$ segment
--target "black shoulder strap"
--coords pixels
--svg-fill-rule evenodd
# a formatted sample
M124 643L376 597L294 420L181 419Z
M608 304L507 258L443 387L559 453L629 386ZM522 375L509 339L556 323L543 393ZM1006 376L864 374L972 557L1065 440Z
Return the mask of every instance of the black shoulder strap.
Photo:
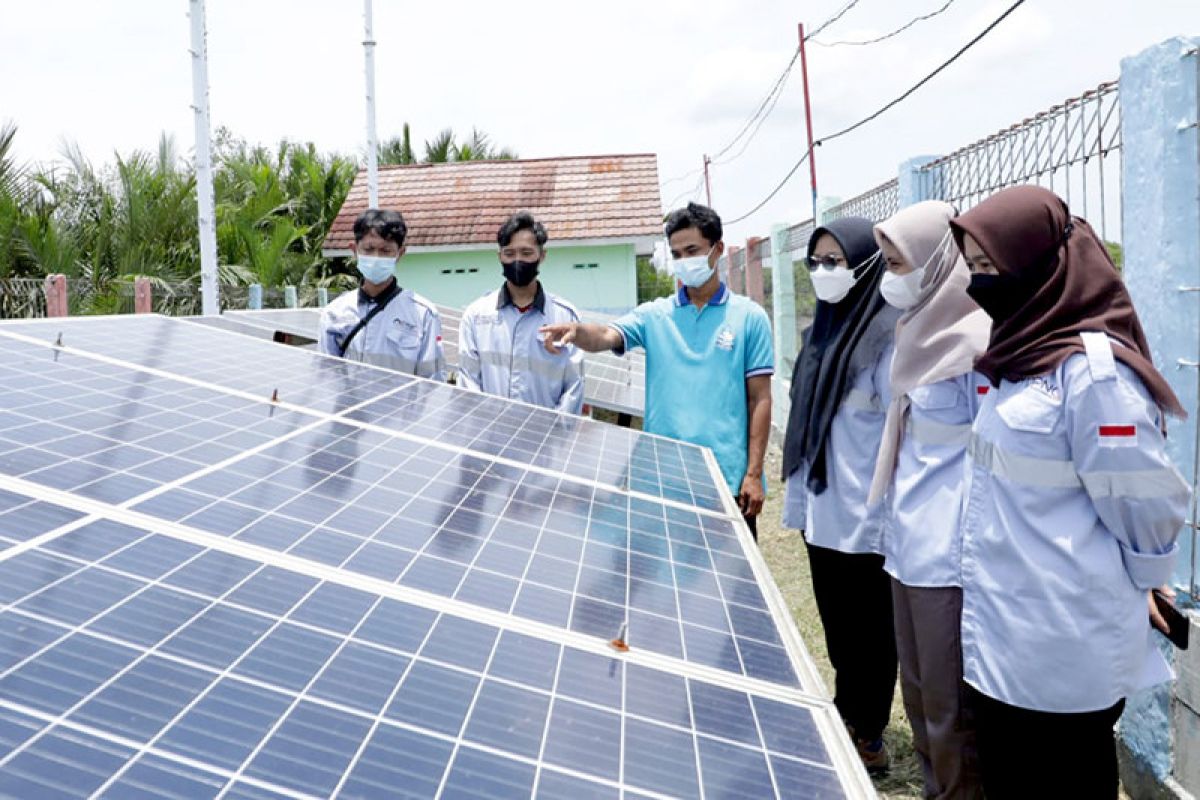
M357 334L402 291L397 282L394 281L389 289L376 299L376 304L338 344L340 356L344 357L349 346Z

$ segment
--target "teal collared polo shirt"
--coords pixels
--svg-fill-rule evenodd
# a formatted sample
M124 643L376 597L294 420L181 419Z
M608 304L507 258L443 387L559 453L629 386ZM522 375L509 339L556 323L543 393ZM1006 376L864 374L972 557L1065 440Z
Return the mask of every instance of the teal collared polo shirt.
M692 304L683 287L673 296L644 303L611 324L623 337L625 351L640 346L646 350L646 431L707 447L713 450L725 480L736 498L748 465L748 418L746 378L774 373L774 360L770 322L763 308L749 299L732 293L724 283L702 309Z

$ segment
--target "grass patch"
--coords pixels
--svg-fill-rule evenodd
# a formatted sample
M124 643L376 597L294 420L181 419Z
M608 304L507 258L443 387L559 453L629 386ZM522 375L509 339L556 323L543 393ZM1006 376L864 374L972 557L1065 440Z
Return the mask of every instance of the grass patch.
M771 478L767 502L758 524L760 548L801 634L828 688L833 686L833 673L826 650L823 630L813 597L806 552L797 532L782 527L783 487L778 477L781 468L778 451L771 449L765 468ZM923 781L920 767L912 747L912 737L897 684L889 724L884 736L892 755L892 765L888 776L874 781L881 798L892 800L920 800L923 796Z

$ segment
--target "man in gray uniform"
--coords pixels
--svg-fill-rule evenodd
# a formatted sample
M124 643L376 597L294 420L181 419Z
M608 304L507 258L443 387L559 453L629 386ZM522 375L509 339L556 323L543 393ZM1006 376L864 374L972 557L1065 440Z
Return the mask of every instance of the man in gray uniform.
M400 213L388 210L370 209L358 217L353 227L355 242L352 247L362 279L359 289L341 294L322 311L318 347L321 352L442 381L445 377L440 321L436 307L420 295L400 287L395 277L396 263L405 251L406 225Z
M499 256L505 280L500 288L474 301L464 312L460 327L460 385L468 389L519 400L568 413L580 414L583 404L583 353L573 345L556 354L551 354L542 346L539 328L544 325L579 322L578 313L570 303L545 291L538 278L539 267L545 257L546 231L528 212L519 212L506 221L498 232Z

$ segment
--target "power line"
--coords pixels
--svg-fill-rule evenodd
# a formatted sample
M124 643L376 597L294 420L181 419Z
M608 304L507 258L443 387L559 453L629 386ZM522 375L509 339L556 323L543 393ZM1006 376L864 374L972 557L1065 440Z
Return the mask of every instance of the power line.
M715 165L726 165L740 158L746 151L778 103L783 94L783 88L786 84L786 79L790 73L792 66L789 67L773 90L774 94L764 112L759 118L754 128L745 139L742 146L737 153L725 159L718 161L714 159L711 163Z
M829 42L813 41L814 44L824 47L853 46L864 46L879 43L895 37L919 23L943 14L956 0L948 0L941 7L927 14L915 18L898 28L888 33L872 39L857 41L845 41ZM807 38L812 41L812 36Z
M743 154L777 104L783 88L800 55L800 50L797 48L787 65L775 81L767 94L751 116L742 126L734 137L710 158L710 163L722 165L732 162ZM850 0L846 4L827 20L817 27L815 31L805 37L806 41L817 35L836 22L858 4L861 0ZM752 128L753 130L737 154L726 160L721 160ZM697 173L690 172L664 182L663 186L685 179Z
M806 36L806 41L821 34L827 28L838 21L848 12L856 6L860 0L851 0L831 17Z
M807 150L789 171L778 185L761 202L748 212L739 217L723 224L730 225L735 224L744 220L756 213L778 194L809 157L811 150Z
M762 115L769 104L773 108L772 100L780 93L783 85L786 81L799 57L799 49L797 48L784 70L778 77L756 110L732 139L711 157L713 161L718 160L738 143L738 142ZM765 113L770 114L769 110Z
M704 181L703 174L693 188L677 195L666 207L673 209L679 201L685 198L693 199L697 196L703 186Z
M960 58L964 54L985 37L1018 8L1024 4L1025 0L1017 0L1013 4L983 30L944 62L909 89L868 116L834 133L816 140L813 148L846 135L876 119L906 99ZM759 210L785 186L811 154L811 150L806 149L804 153L783 179L772 191L769 195L749 212L726 224L733 224L744 220Z

